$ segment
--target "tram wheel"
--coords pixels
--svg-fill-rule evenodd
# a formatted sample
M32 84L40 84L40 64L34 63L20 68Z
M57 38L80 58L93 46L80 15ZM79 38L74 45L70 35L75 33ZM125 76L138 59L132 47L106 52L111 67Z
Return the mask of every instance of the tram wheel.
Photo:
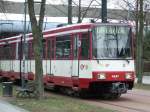
M83 90L79 92L79 97L83 99L85 99L89 97L88 93L86 93L88 92Z

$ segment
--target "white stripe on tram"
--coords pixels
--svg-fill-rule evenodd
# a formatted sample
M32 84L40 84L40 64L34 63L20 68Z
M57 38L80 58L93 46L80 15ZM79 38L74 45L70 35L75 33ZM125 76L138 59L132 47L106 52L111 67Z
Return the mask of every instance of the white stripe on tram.
M76 30L73 30L61 32L56 33L52 34L46 34L42 36L45 38L53 36L57 36L61 35L74 33L85 32L89 31L89 29L80 29ZM20 34L19 36L11 37L12 38L2 39L3 40L7 40L16 38L16 39L16 40L9 41L8 43L13 43L22 41L19 39L18 41L17 38L20 38L21 36ZM27 36L26 41L32 40L34 38L32 37L28 37ZM2 45L7 44L5 42L1 42L0 45ZM46 32L45 31L45 33L46 33Z

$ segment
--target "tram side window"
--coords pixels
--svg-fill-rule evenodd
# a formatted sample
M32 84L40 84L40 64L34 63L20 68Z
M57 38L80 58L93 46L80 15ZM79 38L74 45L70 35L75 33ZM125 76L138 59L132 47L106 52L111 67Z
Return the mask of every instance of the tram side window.
M9 50L10 48L10 59L15 59L16 53L16 44L11 44Z
M50 56L51 52L49 51L51 51L50 47L51 48L50 46L51 44L49 39L47 42L47 58L50 59L51 57Z
M55 48L55 40L53 39L49 40L47 42L47 59L54 59L54 56L55 52L54 54Z
M1 54L0 58L3 59L9 60L10 59L15 59L16 53L15 55L16 51L16 44L7 44L3 46L2 46L0 50L0 56Z
M79 36L77 35L74 36L74 40L73 49L74 59L77 59L78 57L78 48L79 40Z
M55 44L55 39L51 40L51 42L52 46L51 44L52 48L51 49L51 59L54 59L55 55L55 51L56 45L55 47L56 42Z
M83 59L88 59L89 57L89 37L88 33L84 33L83 35L82 33L81 42L81 52L80 57Z
M13 47L14 51L13 52L13 59L16 59L16 44L14 44Z
M43 45L43 52L42 50L43 54L43 59L46 59L46 42L44 42Z
M2 60L2 47L0 45L0 60Z
M34 59L34 46L32 41L30 44L30 53L29 51L30 55L30 59Z
M3 53L4 57L3 58L7 60L11 59L11 54L10 53L11 49L10 51L10 45L8 44L6 45L4 45L3 49Z
M20 42L18 45L18 55L19 59L22 59L23 55L22 43Z
M1 52L1 58L3 61L4 57L4 47L2 45L0 50L1 50L0 54Z
M2 45L0 49L1 60L5 59L4 58L4 50Z
M28 59L31 59L31 42L29 42L28 45Z
M69 35L65 35L67 36L57 37L56 40L56 59L69 59L70 58L71 46L71 40Z
M25 52L24 50L25 54L25 59L29 59L29 43L27 43L29 42L25 43L25 49L24 47Z
M3 47L1 45L0 48L0 59L1 61L4 57L3 51Z

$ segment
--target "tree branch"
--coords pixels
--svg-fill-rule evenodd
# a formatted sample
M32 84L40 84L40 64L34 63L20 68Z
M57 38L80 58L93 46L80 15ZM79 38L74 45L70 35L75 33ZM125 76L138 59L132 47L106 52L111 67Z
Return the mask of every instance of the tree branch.
M28 11L29 9L28 13L29 12L31 24L34 25L38 26L37 23L37 22L36 18L35 13L33 5L34 7L34 1L32 0L28 0Z
M41 32L43 28L43 24L45 12L45 8L46 0L42 0L41 5L40 11L39 24L39 25Z
M85 13L82 15L82 20L83 20L87 13L90 7L94 0L92 0L86 9Z

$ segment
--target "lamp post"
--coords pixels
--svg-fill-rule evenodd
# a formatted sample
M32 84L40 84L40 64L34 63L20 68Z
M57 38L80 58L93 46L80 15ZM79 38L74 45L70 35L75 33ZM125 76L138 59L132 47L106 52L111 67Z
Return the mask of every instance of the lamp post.
M83 22L81 20L81 0L79 0L79 4L78 15L78 23L79 23Z

